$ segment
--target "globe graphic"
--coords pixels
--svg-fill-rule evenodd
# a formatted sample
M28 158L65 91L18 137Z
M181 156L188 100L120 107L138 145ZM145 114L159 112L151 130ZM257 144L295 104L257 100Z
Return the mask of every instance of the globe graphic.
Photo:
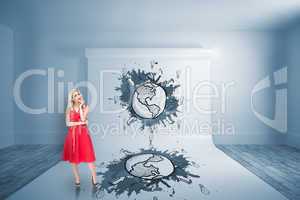
M137 155L130 157L126 160L125 167L126 169L131 175L145 179L157 179L162 178L168 176L173 173L174 169L174 165L173 164L169 159L164 156L156 154L146 153L148 154L143 154Z
M166 101L166 94L163 88L160 86L151 82L145 82L145 83L136 88L136 89L133 95L132 106L133 109L137 115L143 118L152 119L150 118L155 118L160 115L163 111L165 107Z

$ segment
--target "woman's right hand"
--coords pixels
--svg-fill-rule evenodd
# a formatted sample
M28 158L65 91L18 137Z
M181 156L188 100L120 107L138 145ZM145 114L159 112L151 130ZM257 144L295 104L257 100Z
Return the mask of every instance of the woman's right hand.
M80 122L80 125L88 125L88 120Z
M79 106L82 110L85 106L85 102L83 98L83 96L80 102L80 106Z

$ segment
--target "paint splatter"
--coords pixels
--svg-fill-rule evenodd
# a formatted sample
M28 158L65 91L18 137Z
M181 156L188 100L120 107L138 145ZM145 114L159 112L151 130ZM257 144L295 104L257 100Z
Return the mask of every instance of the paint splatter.
M125 155L130 155L134 153L130 151L122 148L120 151L120 153L123 153Z
M158 73L154 72L147 72L143 70L139 69L138 70L134 69L130 71L123 70L121 77L119 79L121 82L120 86L115 88L116 91L120 92L120 95L117 100L115 97L110 99L114 99L114 103L119 103L122 107L126 108L130 116L127 122L127 125L130 125L135 122L139 121L141 125L140 129L143 130L146 128L150 128L154 129L158 125L162 125L165 127L169 124L175 123L175 119L178 115L178 107L181 105L178 98L174 96L175 91L180 85L175 83L175 79L172 78L168 80L161 81L164 69L160 68ZM152 118L144 118L138 115L135 111L132 105L133 99L135 93L137 88L146 83L151 83L163 89L166 96L165 102L165 106L159 114ZM151 64L151 69L153 69L157 62L153 61L149 64Z
M193 161L189 161L186 156L179 151L175 151L169 152L168 150L164 151L160 151L153 148L149 149L140 149L139 152L133 152L123 149L119 152L124 155L120 159L116 159L112 161L107 163L105 170L97 171L97 175L102 177L100 179L101 181L98 190L98 196L104 196L103 192L104 193L111 193L118 197L123 194L132 195L133 193L138 194L142 192L147 192L162 191L169 188L171 189L170 197L174 197L176 192L174 187L173 189L171 182L183 183L188 184L192 184L193 180L201 177L188 171L188 168L192 166ZM133 156L143 154L152 154L161 155L171 160L174 165L174 169L173 173L168 176L154 179L145 179L137 177L132 176L125 168L125 164L127 159ZM207 188L203 188L204 191Z
M200 165L193 161L192 160L191 165L196 168L200 168Z
M199 185L201 193L205 195L209 195L210 193L210 192L204 185L200 184Z
M171 197L173 197L175 195L175 191L173 187L172 190L172 192L168 195Z

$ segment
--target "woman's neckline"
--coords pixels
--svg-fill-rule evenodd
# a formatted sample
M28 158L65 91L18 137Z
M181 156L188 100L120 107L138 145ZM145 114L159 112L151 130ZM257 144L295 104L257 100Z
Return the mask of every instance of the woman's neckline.
M77 110L73 107L72 106L73 111L77 112L79 112L80 108L78 108L78 111L75 111Z

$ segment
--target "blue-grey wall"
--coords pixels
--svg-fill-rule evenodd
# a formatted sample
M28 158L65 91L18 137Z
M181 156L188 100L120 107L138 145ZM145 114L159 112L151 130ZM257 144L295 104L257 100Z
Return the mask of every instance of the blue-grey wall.
M224 104L226 109L224 113L220 112L214 116L215 120L221 119L225 120L225 125L231 122L235 128L235 134L233 135L215 133L214 138L214 143L231 144L281 144L285 143L286 134L282 134L266 125L255 116L251 106L251 92L256 84L261 80L272 74L275 69L285 66L285 59L283 54L284 40L284 33L279 31L277 32L255 32L247 31L249 32L221 33L220 36L210 35L210 40L214 40L214 46L218 49L219 59L213 62L212 73L212 80L219 84L223 82L228 83L232 81L233 85L229 87ZM253 98L256 111L271 119L273 118L274 110L274 88L269 88L255 94ZM216 102L215 106L220 106L220 102Z
M38 1L18 2L14 1L7 6L8 10L0 22L10 25L15 30L15 78L25 71L33 68L43 69L52 68L64 71L64 77L55 77L56 82L77 82L86 79L86 61L84 57L84 48L93 47L157 47L161 48L200 47L216 50L218 59L214 60L212 64L212 80L219 85L223 83L234 81L234 85L228 90L227 111L214 116L214 120L220 119L227 123L232 123L235 128L235 135L221 135L216 132L213 140L217 143L259 143L264 144L285 143L285 135L280 134L265 125L254 116L250 104L250 94L252 89L257 82L271 73L274 68L285 64L282 56L284 38L281 32L275 31L210 31L199 28L193 29L189 26L184 26L184 20L181 24L167 26L163 21L172 22L171 18L161 19L156 18L154 7L142 6L138 3L122 5L97 1L89 4L84 1L73 2L69 4L64 1L54 1L42 2ZM16 105L14 110L15 118L15 135L16 143L62 143L66 132L63 113L33 115L24 113ZM25 104L37 108L47 105L47 78L40 76L36 76L25 82L22 88L22 96ZM260 111L271 116L272 108L270 103L273 97L268 92L257 97L256 101ZM56 113L58 104L57 85L55 85L54 99ZM168 10L173 17L177 10ZM214 102L213 106L218 107L220 102ZM154 25L152 21L160 22Z
M300 100L299 86L300 64L300 55L299 57L300 49L300 19L297 23L293 24L286 32L286 50L288 70L288 127L287 144L293 146L300 148L300 126L299 122L300 116L300 108L299 104Z
M217 85L221 85L221 83L234 81L235 83L228 91L227 109L225 114L220 113L214 116L214 120L224 120L224 124L231 123L235 126L235 135L220 135L218 132L214 137L216 143L282 143L284 138L282 134L277 134L271 129L256 118L251 110L250 101L251 90L258 81L267 75L272 72L272 65L279 65L276 60L277 52L280 48L281 35L270 32L237 32L197 33L177 33L173 32L165 33L149 32L145 33L111 32L103 32L100 30L93 30L85 29L83 32L79 26L78 29L70 34L68 29L56 31L49 28L49 30L38 34L34 37L26 41L30 46L24 53L24 63L20 63L21 67L17 69L17 74L32 68L46 69L49 67L64 70L64 78L56 78L57 81L72 81L77 82L85 79L86 73L86 65L83 54L84 47L190 47L194 47L217 48L220 58L212 63L212 79ZM16 108L16 139L17 143L38 143L61 142L65 132L63 118L63 114L51 114L35 115L27 114ZM34 107L40 107L47 104L47 85L46 78L37 78L31 80L24 84L24 99L25 103ZM270 95L261 97L259 105L267 112L272 98ZM214 106L219 106L221 102L215 102ZM55 105L60 103L56 100ZM57 105L54 110L57 111ZM55 100L57 95L54 96Z
M12 94L12 89L14 74L14 37L13 32L10 28L6 26L0 25L0 66L1 70L0 77L1 82L0 83L0 88L1 92L0 96L1 100L0 121L1 126L0 139L0 148L8 146L14 144L15 140L14 131L14 118L13 114L14 108Z

